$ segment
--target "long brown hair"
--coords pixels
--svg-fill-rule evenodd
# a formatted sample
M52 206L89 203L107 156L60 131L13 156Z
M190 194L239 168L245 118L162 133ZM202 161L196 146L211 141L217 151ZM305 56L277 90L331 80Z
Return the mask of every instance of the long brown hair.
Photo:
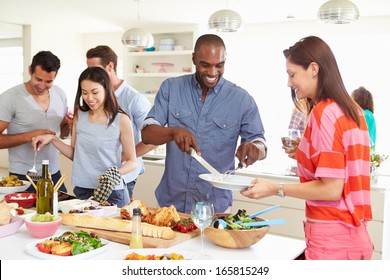
M112 124L115 118L119 112L125 114L126 114L120 107L116 97L115 96L114 90L109 77L107 73L103 68L99 67L91 67L84 70L80 75L78 82L78 86L77 93L75 98L74 107L77 111L78 109L85 112L90 110L89 105L85 102L83 102L82 95L81 82L85 80L89 80L98 83L103 87L105 91L104 110L109 120L108 126Z
M319 65L318 79L318 83L316 91L316 100L309 99L308 101L317 103L327 99L332 99L339 105L346 116L352 119L360 126L359 109L360 109L348 93L344 85L335 57L329 46L321 39L315 36L309 36L302 39L289 48L283 51L285 58L290 60L294 64L302 66L306 70L313 61Z

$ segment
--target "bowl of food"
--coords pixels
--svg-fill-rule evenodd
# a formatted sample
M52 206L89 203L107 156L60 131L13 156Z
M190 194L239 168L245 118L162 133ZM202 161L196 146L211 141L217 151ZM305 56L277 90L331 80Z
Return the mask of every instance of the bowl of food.
M95 206L88 206L81 209L73 209L68 212L71 214L87 215L94 216L103 216L104 212L104 211L103 207Z
M35 214L31 216L26 217L25 220L25 224L27 228L28 231L32 237L39 238L44 238L49 237L54 235L60 226L61 224L62 219L60 216L49 214L51 213L47 213L45 214Z
M98 206L102 208L103 208L104 214L103 212L103 216L111 216L117 214L118 210L118 208L116 204L105 201L105 202L100 203Z
M29 208L31 207L35 204L36 200L36 194L34 193L13 193L11 194L5 195L4 198L7 203L16 203L20 206L18 207Z
M68 200L60 201L58 204L59 209L62 213L66 214L70 212L72 210L81 210L92 205L92 202L89 200L71 199L72 200Z
M231 226L234 228L228 226L225 228L221 228L218 223L219 222L214 222L212 225L204 230L204 233L206 237L216 244L222 247L229 248L246 248L258 242L266 235L270 228L270 226L244 227L240 227L239 223ZM216 219L220 218L230 224L229 219L235 215L229 214L216 214ZM259 221L263 221L265 220L260 218L256 218L252 220Z
M15 175L11 175L6 177L5 178L4 176L0 182L0 193L7 194L15 193L24 191L31 185L29 181L19 180L17 176Z

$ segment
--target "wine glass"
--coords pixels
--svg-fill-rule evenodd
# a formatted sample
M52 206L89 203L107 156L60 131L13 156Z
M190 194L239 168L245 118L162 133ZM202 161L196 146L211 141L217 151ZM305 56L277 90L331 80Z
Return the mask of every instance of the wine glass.
M72 128L74 115L74 111L73 108L69 107L67 108L66 119L68 123L69 129L69 134L67 138L71 138Z
M300 130L296 129L286 129L282 134L281 141L282 139L283 146L286 150L291 151L295 150L298 146L300 142L301 137L301 133ZM291 158L289 166L286 169L287 175L297 175L296 164L296 160Z
M204 241L203 243L204 235L204 229L209 226L212 222L214 217L214 207L212 203L205 201L200 201L193 204L191 212L191 217L195 225L200 229L201 233L201 251L200 258L205 259L209 258L209 256L205 255L204 252Z
M293 150L297 148L299 144L301 136L300 130L296 129L286 129L282 134L282 135L281 139L284 146L287 150Z

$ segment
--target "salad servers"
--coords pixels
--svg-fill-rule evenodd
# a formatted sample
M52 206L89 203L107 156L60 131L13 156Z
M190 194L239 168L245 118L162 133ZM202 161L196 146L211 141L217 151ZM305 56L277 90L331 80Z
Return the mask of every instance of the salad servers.
M284 219L278 219L276 220L268 220L253 222L243 223L241 223L238 225L245 226L253 227L258 226L266 226L280 224L285 224L286 222L286 220Z
M267 213L280 207L279 205L275 205L273 206L268 208L260 211L249 216L249 218L253 218L252 219L261 215Z

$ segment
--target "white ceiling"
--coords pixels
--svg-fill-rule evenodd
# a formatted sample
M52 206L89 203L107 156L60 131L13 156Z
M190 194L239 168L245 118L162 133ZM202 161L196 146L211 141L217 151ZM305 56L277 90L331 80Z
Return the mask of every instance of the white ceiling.
M47 25L59 29L63 29L85 33L98 32L108 32L119 31L143 25L166 24L199 24L207 26L209 16L215 11L227 8L232 9L241 14L244 24L281 21L286 21L288 16L293 16L297 20L311 20L316 18L318 9L326 0L193 0L142 0L138 2L134 0L0 0L0 21L19 24L34 25ZM361 17L381 16L390 15L390 0L352 0L359 8Z

